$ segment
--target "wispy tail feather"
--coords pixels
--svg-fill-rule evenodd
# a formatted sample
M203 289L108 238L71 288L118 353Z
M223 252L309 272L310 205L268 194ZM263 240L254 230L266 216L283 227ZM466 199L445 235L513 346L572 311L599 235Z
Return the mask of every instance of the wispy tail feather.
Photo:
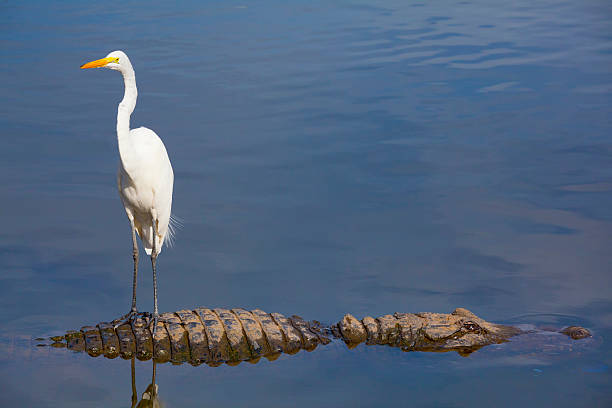
M175 241L177 230L181 229L184 225L183 219L171 213L170 217L167 234L165 239L165 243L167 247L172 247Z

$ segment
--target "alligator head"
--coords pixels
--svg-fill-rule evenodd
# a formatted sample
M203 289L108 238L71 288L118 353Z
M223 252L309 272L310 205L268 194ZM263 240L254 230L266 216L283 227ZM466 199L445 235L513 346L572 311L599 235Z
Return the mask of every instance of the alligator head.
M429 313L398 313L382 316L375 319L367 317L360 321L348 314L337 324L338 329L335 334L343 339L351 347L365 341L368 344L384 344L401 348L406 351L424 351L437 352L456 351L462 355L466 355L486 345L505 342L511 337L521 333L520 329L488 322L478 317L467 309L457 308L451 314Z
M462 355L466 355L484 346L508 341L512 337L522 332L519 328L492 323L480 318L465 308L457 308L451 314L421 313L417 315L422 319L423 325L419 332L413 349L419 351L457 351Z

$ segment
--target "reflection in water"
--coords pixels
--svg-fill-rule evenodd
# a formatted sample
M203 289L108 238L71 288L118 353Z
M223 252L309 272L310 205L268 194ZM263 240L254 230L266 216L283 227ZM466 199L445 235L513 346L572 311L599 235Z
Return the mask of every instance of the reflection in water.
M156 362L152 361L152 375L151 382L143 393L140 401L138 401L138 396L136 387L135 364L135 358L131 358L131 381L132 393L131 408L149 408L160 407L159 397L158 392L159 388L156 382Z

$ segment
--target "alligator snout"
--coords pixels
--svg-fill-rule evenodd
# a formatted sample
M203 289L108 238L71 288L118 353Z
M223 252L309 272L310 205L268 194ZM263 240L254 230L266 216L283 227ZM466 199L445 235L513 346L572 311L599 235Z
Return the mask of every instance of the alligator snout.
M561 330L561 333L566 335L575 340L587 338L592 336L590 332L590 331L583 327L575 326L571 326Z

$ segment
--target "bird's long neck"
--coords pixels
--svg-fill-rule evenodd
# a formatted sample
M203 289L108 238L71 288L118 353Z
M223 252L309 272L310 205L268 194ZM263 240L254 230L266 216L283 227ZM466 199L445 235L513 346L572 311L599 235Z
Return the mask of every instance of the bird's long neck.
M127 163L125 163L127 157L124 153L128 151L131 145L131 142L129 138L130 128L130 117L135 108L137 97L137 90L134 70L131 68L121 72L123 76L125 88L124 96L118 107L117 120L117 134L119 151L123 166L126 167Z

